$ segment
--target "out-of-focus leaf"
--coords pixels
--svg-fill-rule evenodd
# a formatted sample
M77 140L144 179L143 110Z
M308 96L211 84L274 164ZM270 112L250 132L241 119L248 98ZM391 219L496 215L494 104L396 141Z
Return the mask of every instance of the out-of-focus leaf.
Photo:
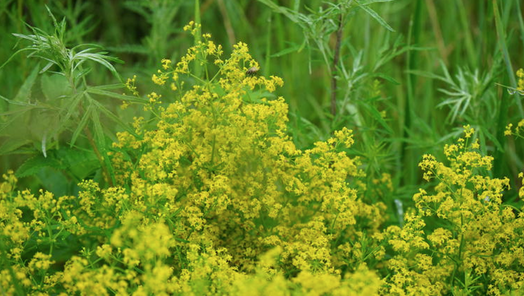
M57 74L50 75L43 75L41 81L42 92L48 101L56 100L57 99L70 94L71 93L71 89L70 85L65 77L65 76Z
M0 155L4 155L9 154L16 151L18 152L18 149L30 143L31 141L27 139L19 138L11 138L7 139L3 138L1 140L2 144L0 144Z
M39 70L39 66L36 66L31 73L26 79L20 88L17 94L13 100L13 101L18 102L27 102L31 95L31 90L36 80Z
M45 157L41 153L30 158L26 161L19 167L15 173L15 175L19 178L25 177L38 174L42 168L47 167L55 168L60 170L65 168L63 164L60 161L53 157Z

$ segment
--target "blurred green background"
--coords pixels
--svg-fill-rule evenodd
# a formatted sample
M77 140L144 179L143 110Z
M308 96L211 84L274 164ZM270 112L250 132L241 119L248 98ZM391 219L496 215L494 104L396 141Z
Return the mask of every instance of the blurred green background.
M363 158L367 174L378 177L383 173L393 174L399 198L409 198L421 180L417 165L424 152L442 156L442 146L460 135L463 125L470 124L478 131L483 151L495 156L494 175L511 177L513 181L523 168L523 144L503 135L504 127L511 122L516 123L524 116L519 94L510 94L505 87L517 87L515 71L523 66L524 25L520 0L490 1L417 0L371 1L271 1L267 0L133 1L16 1L3 0L0 5L0 64L4 63L19 49L29 45L11 33L32 34L27 24L52 34L55 28L45 5L59 21L65 18L67 24L64 41L68 47L91 43L99 45L123 62L113 64L124 81L136 74L139 93L145 97L152 84L151 76L158 69L162 58L179 59L195 39L181 28L192 20L200 20L203 32L211 33L216 43L223 45L227 56L234 44L241 41L247 43L252 54L261 66L260 74L281 76L286 84L278 92L290 105L290 133L299 147L308 148L314 141L326 139L333 130L346 126L355 131L356 146L349 152ZM28 115L16 122L9 121L17 109L12 100L35 104L48 97L45 84L62 83L48 74L39 75L30 92L20 92L38 64L40 69L46 64L22 51L0 69L0 124L0 171L16 170L30 159L42 153L40 137L43 129L53 127L53 114ZM24 172L26 186L67 191L49 185L72 180L70 175L54 174L47 170L53 165L33 165L35 169ZM106 85L121 83L107 68L95 63L86 63L91 71L85 76L87 85ZM131 122L134 116L147 116L139 105L120 111L118 100L99 97L100 102L125 122ZM64 150L74 131L74 123L48 147L58 157L70 157ZM122 127L113 123L102 115L100 119L109 143ZM337 115L330 114L331 83L337 80ZM87 139L80 137L74 148L88 150ZM76 168L80 170L96 170L96 160ZM340 49L338 65L333 66L337 45ZM76 172L78 178L93 177Z

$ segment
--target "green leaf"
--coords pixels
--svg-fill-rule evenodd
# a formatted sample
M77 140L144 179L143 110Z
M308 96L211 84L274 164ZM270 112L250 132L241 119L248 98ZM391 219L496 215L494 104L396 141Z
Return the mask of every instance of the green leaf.
M363 5L367 5L375 3L385 3L394 1L392 0L363 0L359 2L361 3L359 4Z
M78 109L77 107L78 105L84 97L84 92L80 92L80 93L75 94L69 98L68 99L65 103L62 109L62 112L67 111L65 115L61 118L61 124L64 125L66 124L70 117L72 117L75 112L78 112L79 107Z
M90 104L90 106L87 109L78 125L73 134L71 139L70 146L73 147L77 139L80 134L84 129L88 121L91 116L92 109Z
M114 53L127 53L142 54L146 55L150 53L150 50L146 47L142 45L136 44L122 44L124 45L116 46L108 46L104 48Z
M93 101L93 105L97 107L97 109L103 113L108 117L125 129L127 131L132 134L135 134L135 132L129 125L124 122L117 116L101 104L96 101Z
M41 81L42 92L48 101L52 101L61 98L70 94L72 90L65 76L58 74L52 74L50 75L43 75Z
M9 154L13 152L20 152L19 148L24 146L30 143L31 141L27 139L21 138L11 138L6 140L2 139L2 143L0 146L0 155L4 155Z
M291 47L286 48L281 51L278 52L271 55L271 57L279 57L295 52L299 51L302 46L302 45L293 43Z
M374 77L378 77L383 79L396 85L400 85L400 83L391 76L386 74L381 73L377 73L372 76Z
M106 145L105 136L101 122L100 123L100 118L98 113L96 112L92 112L92 119L94 130L94 136L97 146L102 149L100 150L104 150L106 149Z
M30 158L21 165L15 173L15 177L21 178L29 176L38 174L42 168L48 167L58 169L60 170L65 168L63 164L60 161L53 157L45 157L41 154L36 155Z
M394 132L387 122L386 122L382 116L382 115L372 104L364 103L362 104L361 104L363 108L367 110L377 122L379 122L389 134L394 134Z
M275 12L283 14L293 22L299 24L299 25L303 25L299 17L301 14L292 10L289 9L283 6L280 6L272 1L273 0L257 0L260 2L273 9Z
M31 73L26 79L20 88L17 94L13 100L13 101L20 102L27 102L31 96L31 92L39 71L39 66L36 66Z
M493 143L497 148L497 149L503 153L505 152L505 150L500 142L495 135L494 135L486 128L482 126L478 126L480 127L480 134L486 137L491 141L493 142ZM485 146L484 144L483 146Z
M104 87L108 87L106 86L102 86L100 87L88 87L86 91L91 94L100 95L118 99L124 101L134 102L139 103L145 103L148 101L147 100L131 96L124 95L117 93L104 90Z
M120 80L121 80L120 76L116 70L110 62L123 63L120 59L106 55L108 52L102 52L90 53L97 48L87 48L73 55L71 59L73 61L77 61L74 71L83 63L88 60L98 63L110 70L113 75ZM83 46L90 45L88 44L83 44L79 46ZM78 45L77 47L73 48L73 51L79 47Z
M77 181L83 180L90 175L101 166L94 152L90 150L80 150L64 146L56 151L56 157L60 159L64 164L65 168L74 176L77 178Z
M356 2L358 6L364 10L366 12L373 18L378 22L385 28L392 32L395 32L395 30L387 24L388 23L373 10L366 5Z
M93 151L86 150L80 150L64 146L57 150L49 150L46 158L41 153L30 158L21 165L15 173L16 176L20 178L35 175L39 175L46 169L51 169L64 171L70 174L79 181L84 179L98 169L100 165Z

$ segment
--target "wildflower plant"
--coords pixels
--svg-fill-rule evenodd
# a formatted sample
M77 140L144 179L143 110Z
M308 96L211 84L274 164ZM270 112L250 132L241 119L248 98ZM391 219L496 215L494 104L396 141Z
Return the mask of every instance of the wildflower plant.
M492 156L482 156L479 152L478 138L474 140L474 129L469 126L464 126L464 138L459 138L456 144L446 145L444 152L449 164L444 164L431 155L425 155L419 165L424 173L424 179L433 182L434 188L431 193L421 188L413 197L417 209L406 215L406 224L402 229L396 226L389 227L385 235L391 247L398 254L387 262L394 274L388 281L388 293L442 295L446 293L499 295L513 291L522 291L524 282L522 265L524 261L523 252L524 243L523 236L524 216L522 210L503 203L504 193L510 187L508 178L494 178L489 175L493 160Z
M282 259L297 270L335 270L331 259L329 239L335 234L346 235L339 243L359 234L347 228L356 224L357 219L365 220L371 229L376 229L381 222L370 218L382 210L380 204L369 206L357 198L356 191L348 186L351 179L362 177L358 160L349 158L344 151L353 144L351 130L343 129L326 142L317 142L314 148L304 151L298 150L286 132L287 106L282 98L276 98L272 93L283 84L281 78L247 75L246 70L259 65L249 54L246 44L237 43L229 59L222 59L222 49L209 40L210 35L204 34L201 42L188 50L188 54L175 64L168 60L162 60L162 68L152 78L155 84L168 86L175 94L174 102L165 107L157 105L158 120L154 131L145 132L140 125L136 131L138 138L128 133L119 133L119 141L115 145L114 164L118 169L117 180L134 189L130 200L144 209L150 208L155 202L158 209L154 212L160 217L173 217L173 212L184 219L175 219L171 223L181 223L178 235L181 239L227 248L240 270L252 271L257 257L271 248L278 246L283 248ZM190 71L192 62L204 67L203 75L209 79L197 77ZM197 25L191 24L184 29L197 33ZM149 107L154 109L158 100L152 99ZM217 66L216 72L211 72L207 65ZM135 151L140 151L140 155L131 155ZM158 208L158 201L166 205ZM198 56L212 60L199 60ZM149 98L159 98L152 93Z
M161 60L161 69L151 76L158 89L148 94L148 103L143 107L154 116L148 119L136 117L133 131L119 132L110 154L114 185L105 188L92 180L81 182L78 196L56 197L42 190L37 197L28 191L14 193L15 177L7 174L2 199L2 226L11 231L2 233L2 253L9 258L9 267L4 272L3 290L76 294L95 293L102 295L111 293L145 295L232 293L243 291L247 283L259 283L260 294L267 286L284 287L306 293L320 289L325 292L358 294L363 291L378 291L379 277L371 268L385 253L376 237L385 218L383 203L369 204L358 196L357 184L365 177L358 158L349 157L347 151L354 143L352 131L346 128L335 132L331 138L307 150L297 149L287 131L287 103L274 93L284 82L277 76L264 77L247 73L248 69L260 66L249 54L248 46L241 42L235 45L229 58L224 58L221 46L215 45L209 34L203 34L179 61ZM191 23L184 29L195 35L200 33L199 24ZM137 95L134 78L126 83L132 94ZM14 285L19 280L38 281L37 285ZM270 264L264 263L264 256L274 256ZM362 288L364 281L371 286Z
M93 86L88 83L86 78L92 69L88 65L98 64L110 71L117 80L121 79L113 64L121 61L91 44L82 44L72 47L67 44L68 38L65 18L58 22L50 10L46 7L53 24L54 32L50 33L38 28L27 25L33 34L13 34L23 44L28 41L30 43L14 53L0 68L4 67L16 54L28 52L28 57L35 59L34 67L16 96L11 99L0 97L8 102L8 111L0 113L4 119L0 124L0 135L6 144L1 147L0 154L19 153L20 149L32 145L38 148L30 150L34 157L28 160L28 165L22 167L16 172L19 177L34 175L40 168L47 167L70 170L68 175L78 182L101 167L104 181L111 184L111 167L105 156L107 147L106 137L110 136L110 132L103 123L105 116L124 129L132 130L107 105L99 100L100 96L135 102L144 102L141 98L114 93L110 90L121 88L121 84L114 84ZM80 152L67 148L59 149L64 141L64 134L69 148L80 146L77 141L83 139L91 150ZM74 166L82 166L85 171L81 173L75 170Z

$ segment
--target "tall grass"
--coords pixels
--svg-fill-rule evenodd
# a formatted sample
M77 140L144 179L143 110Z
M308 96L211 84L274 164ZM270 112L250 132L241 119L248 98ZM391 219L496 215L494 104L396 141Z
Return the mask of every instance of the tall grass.
M412 195L409 188L419 183L420 175L417 165L423 153L441 153L434 150L458 132L463 124L470 123L481 131L481 140L496 157L495 175L515 175L522 164L522 147L506 140L503 136L504 125L523 116L519 94L510 95L499 85L516 86L514 71L523 65L522 55L524 30L519 1L449 2L428 0L364 1L360 3L381 2L347 9L344 5L316 0L306 2L288 1L277 5L270 1L201 1L195 14L195 1L159 1L153 2L125 1L121 3L56 1L46 3L59 20L64 17L67 27L63 42L71 47L85 43L95 43L103 46L126 64L114 66L125 79L138 72L137 86L151 84L148 74L153 72L161 58L176 59L194 40L179 29L190 20L200 18L204 29L229 50L232 44L239 41L246 42L255 58L261 62L261 73L280 75L286 82L281 92L291 107L291 133L299 147L307 147L317 140L327 138L333 130L345 126L355 129L358 140L353 152L369 162L368 173L392 172L399 192L406 189L405 197ZM48 15L42 12L44 1L4 1L0 9L1 29L0 61L5 62L24 44L11 33L30 34L30 25L46 32L54 32L53 24ZM19 53L3 66L0 76L3 85L0 103L4 122L13 108L7 100L35 101L39 86L37 80L32 93L23 89L39 61ZM1 130L4 155L0 161L3 171L18 168L27 158L40 152L34 139L26 138L20 140L15 150L5 147L10 133L8 126ZM102 65L90 64L91 72L85 79L90 85L108 85L119 82ZM115 103L104 102L107 107L125 120L141 112L138 107L128 112L115 109ZM331 111L332 82L336 82L336 112ZM122 128L110 125L106 136ZM337 65L332 63L337 48L339 61ZM103 114L100 121L107 123ZM45 186L41 179L38 186ZM457 92L463 95L457 100Z

